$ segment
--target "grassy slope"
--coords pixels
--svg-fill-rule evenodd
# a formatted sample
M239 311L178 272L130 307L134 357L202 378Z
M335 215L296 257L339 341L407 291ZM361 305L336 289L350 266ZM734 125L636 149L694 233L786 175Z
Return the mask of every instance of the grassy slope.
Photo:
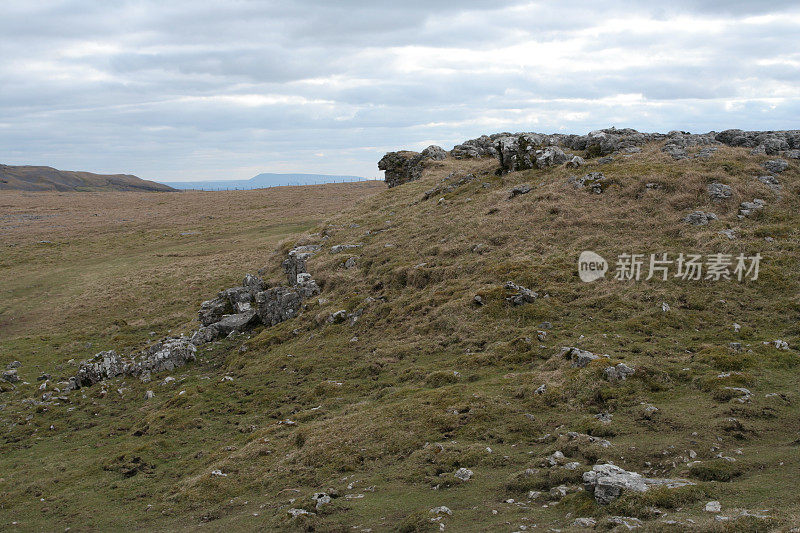
M30 389L4 394L6 436L0 467L4 483L0 521L18 520L25 529L62 524L77 529L127 525L146 528L287 528L348 531L429 528L429 508L446 504L454 513L443 521L450 530L516 530L520 525L564 527L577 516L635 515L659 529L652 505L666 512L668 519L693 519L701 530L723 529L701 507L710 499L721 500L724 512L767 510L776 520L739 522L731 528L781 528L800 522L798 433L797 354L761 344L780 338L797 347L798 171L796 163L780 176L785 188L780 200L756 179L762 159L740 149L722 148L710 161L672 161L654 147L601 168L615 183L600 196L565 186L569 169L536 170L495 177L493 161L433 163L423 180L383 192L322 227L327 245L360 242L357 268L343 269L347 254L320 253L308 265L324 292L300 318L201 350L198 363L176 372L172 385L126 381L73 393L71 407L23 408L18 399L33 395ZM579 282L575 258L586 248L611 258L623 252L762 253L762 274L757 282ZM526 492L577 483L583 470L539 469L542 459L557 449L586 466L605 459L651 476L685 476L700 482L698 487L623 499L610 508L597 507L585 493L573 493L554 506L544 498L528 503ZM625 383L611 384L602 378L603 361L578 370L553 356L560 346L575 345L635 366L637 373ZM481 179L424 202L421 195L455 168L476 172ZM313 510L310 494L329 488L343 495L310 520L289 520L285 510L296 506ZM508 279L550 296L520 308L506 305L501 287ZM721 220L707 227L687 226L680 219L696 208L715 211ZM711 206L704 187L713 180L732 185L733 198ZM764 197L769 207L752 219L736 219L738 202ZM365 310L356 324L329 324L324 321L335 310ZM754 392L751 403L738 403L723 387L744 385ZM610 439L612 448L565 436L570 430ZM532 193L508 200L508 188L523 181L536 185ZM271 256L268 277L281 281L280 254ZM463 484L451 475L459 466L474 470L474 478ZM283 242L282 253L298 242L323 242L313 234ZM689 449L696 452L704 469L687 469ZM554 325L542 342L535 335L544 320ZM123 340L142 342L147 323ZM732 241L716 232L735 227L741 237ZM185 316L176 306L173 320L155 321L166 328ZM593 415L613 412L613 423L603 426ZM726 346L735 341L746 345L746 353L734 354ZM737 458L735 464L713 459L719 453ZM472 306L474 294L482 294L486 306ZM533 394L542 382L549 385L545 395ZM662 190L645 189L649 182L661 182ZM156 399L144 400L147 389L155 390ZM660 408L648 416L644 403Z

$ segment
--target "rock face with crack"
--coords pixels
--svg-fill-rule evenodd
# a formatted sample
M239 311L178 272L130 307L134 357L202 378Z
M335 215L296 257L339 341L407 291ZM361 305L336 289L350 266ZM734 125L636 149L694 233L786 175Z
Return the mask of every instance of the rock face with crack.
M658 479L646 478L635 472L625 470L613 464L599 464L593 466L592 470L584 473L583 478L586 491L594 495L595 499L599 504L606 505L620 497L623 492L627 491L643 493L653 486L662 486L670 488L675 488L695 484L687 480L681 479Z

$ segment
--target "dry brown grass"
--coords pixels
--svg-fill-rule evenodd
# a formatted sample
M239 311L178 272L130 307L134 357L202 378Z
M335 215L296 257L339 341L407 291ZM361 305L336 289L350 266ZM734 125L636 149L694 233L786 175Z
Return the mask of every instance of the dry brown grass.
M30 355L17 352L13 340L34 337L47 339L43 350L58 350L66 358L84 355L87 341L105 346L121 334L126 342L142 337L142 330L167 328L190 320L199 301L264 265L278 242L287 236L310 228L323 219L350 207L355 202L386 188L381 182L352 183L275 188L245 191L161 193L111 192L90 193L4 192L0 196L0 332L10 358L23 358ZM59 338L68 331L68 338Z

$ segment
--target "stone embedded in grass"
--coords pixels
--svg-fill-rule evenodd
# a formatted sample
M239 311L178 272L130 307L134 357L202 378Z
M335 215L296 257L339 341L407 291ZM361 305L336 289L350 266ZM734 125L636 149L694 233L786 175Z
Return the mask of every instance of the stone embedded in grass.
M722 201L727 199L732 196L732 190L730 186L719 182L715 182L708 185L707 191L712 201Z
M506 300L513 305L521 305L534 302L539 294L527 288L509 281L505 285L505 291L513 293L506 297Z
M287 514L288 514L294 519L304 516L310 516L315 514L304 509L298 508L292 508L287 510Z
M562 347L559 353L559 356L565 358L570 359L572 363L571 367L581 368L586 367L590 362L599 358L599 356L594 354L591 352L574 347Z
M315 506L317 510L321 510L324 505L330 504L332 500L330 495L326 493L323 492L319 493L315 493L311 499L315 502Z
M514 187L510 189L508 198L511 199L521 195L528 194L532 189L531 185L527 184L521 184Z
M19 377L16 369L12 369L2 372L2 378L3 380L9 383L15 383L20 381Z
M609 381L625 381L629 375L635 374L635 369L628 366L623 363L620 363L613 367L608 367L604 369L604 373L606 377Z
M335 245L330 248L330 254L336 254L348 250L355 249L359 248L363 246L360 242L355 244L345 244Z
M707 225L710 221L718 219L714 213L699 211L699 210L691 213L687 215L684 219L684 221L690 224L695 225Z
M571 176L566 183L568 183L579 189L585 188L589 189L591 193L599 194L603 192L608 185L608 181L602 172L591 172L581 177Z
M433 508L428 511L432 514L439 515L446 515L450 516L453 514L451 509L445 506L441 506Z
M7 364L6 369L8 370L12 370L21 367L21 362L16 360Z
M458 479L464 481L469 481L474 474L472 470L462 467L457 470L453 475Z
M721 512L721 503L718 501L710 501L705 505L704 509L706 512L717 513Z
M764 162L762 166L768 171L772 173L780 173L786 170L789 166L788 162L782 159L775 159Z
M594 495L596 501L603 506L609 504L621 496L624 491L643 493L653 486L660 486L670 488L676 488L695 484L690 481L683 479L644 478L641 474L623 469L610 463L594 465L592 470L583 474L583 479L587 492Z
M768 186L771 190L776 193L781 193L782 187L779 181L775 176L771 175L764 176L758 176L757 179L762 183Z
M766 206L766 202L761 199L757 198L750 202L741 202L739 212L738 214L740 219L741 218L749 216L755 212L762 209Z
M596 524L596 520L592 518L584 517L576 518L572 523L572 527L594 528Z

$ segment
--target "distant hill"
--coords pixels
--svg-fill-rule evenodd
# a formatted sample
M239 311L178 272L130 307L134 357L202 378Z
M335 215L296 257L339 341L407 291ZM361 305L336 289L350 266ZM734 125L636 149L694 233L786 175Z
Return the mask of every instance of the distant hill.
M291 185L304 185L363 180L365 177L341 175L303 174L290 173L286 174L270 173L262 173L247 180L219 180L184 182L164 182L169 186L179 189L225 190L230 189L252 189Z
M156 182L141 179L133 175L118 174L112 175L104 175L78 171L63 171L44 166L16 166L0 165L0 190L47 191L149 191L156 192L175 191L172 187Z

